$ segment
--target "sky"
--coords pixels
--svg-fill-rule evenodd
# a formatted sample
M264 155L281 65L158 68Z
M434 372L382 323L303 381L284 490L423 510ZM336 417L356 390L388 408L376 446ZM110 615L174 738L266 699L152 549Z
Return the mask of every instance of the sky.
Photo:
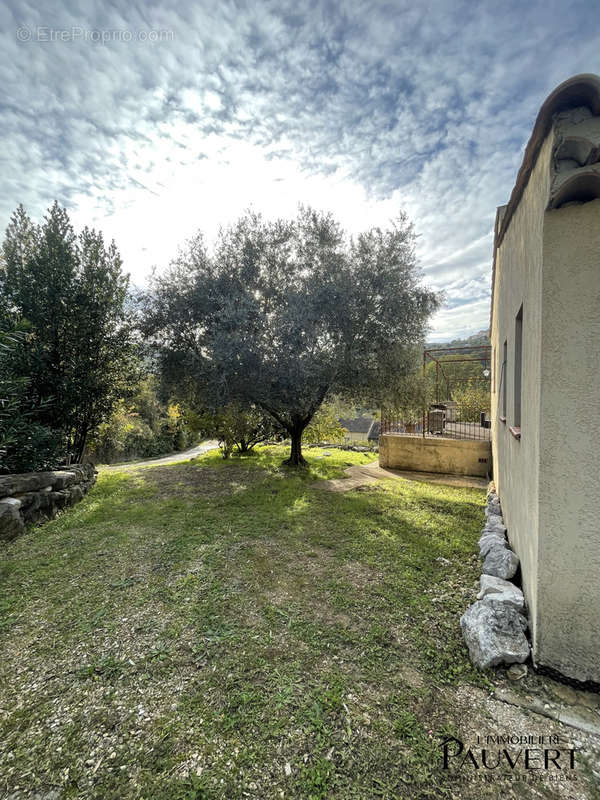
M418 257L426 284L445 293L445 304L433 320L430 340L445 341L488 328L494 210L509 197L539 106L556 85L577 72L600 72L600 25L597 2L486 2L403 2L342 2L191 0L152 2L120 0L39 3L4 0L0 8L0 230L20 202L37 221L55 198L68 209L75 227L94 226L116 241L134 285L143 285L153 269L163 270L188 238L200 228L210 240L249 207L270 217L294 215L299 202L332 212L351 234L375 225L386 227L401 209L409 215L418 235Z

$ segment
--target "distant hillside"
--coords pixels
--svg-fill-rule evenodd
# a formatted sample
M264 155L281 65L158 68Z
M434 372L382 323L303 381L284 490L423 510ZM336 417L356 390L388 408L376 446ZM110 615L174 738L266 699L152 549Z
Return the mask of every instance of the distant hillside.
M463 347L485 345L490 345L490 341L487 330L482 330L465 339L458 339L447 342L437 342L428 344L427 349L432 348L445 349L459 347Z

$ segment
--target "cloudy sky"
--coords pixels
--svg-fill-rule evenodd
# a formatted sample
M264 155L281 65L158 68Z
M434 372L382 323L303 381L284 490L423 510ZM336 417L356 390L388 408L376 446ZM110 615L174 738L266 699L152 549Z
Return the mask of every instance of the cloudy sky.
M186 238L200 227L210 237L250 205L270 216L294 214L298 201L333 211L350 231L388 222L401 208L408 212L419 234L419 257L428 283L446 291L446 305L435 319L432 339L443 340L475 332L488 325L493 220L496 206L507 201L538 107L557 83L578 72L600 72L600 26L597 2L507 1L357 2L183 0L155 3L138 0L84 0L62 3L4 0L0 10L2 24L0 112L0 228L20 201L38 219L55 197L71 211L75 226L94 225L116 240L134 282L141 285L153 267L163 268Z

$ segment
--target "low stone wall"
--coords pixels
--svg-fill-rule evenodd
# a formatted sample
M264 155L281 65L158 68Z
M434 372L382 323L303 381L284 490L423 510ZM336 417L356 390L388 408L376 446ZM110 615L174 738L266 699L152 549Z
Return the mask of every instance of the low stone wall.
M491 442L487 441L449 439L451 438L410 436L395 434L383 434L379 440L379 463L381 467L403 470L486 477L491 470Z
M38 472L0 476L0 540L11 540L24 531L26 524L52 519L59 510L80 501L95 482L97 473L93 464L87 463L82 465L75 465L61 470L48 472Z

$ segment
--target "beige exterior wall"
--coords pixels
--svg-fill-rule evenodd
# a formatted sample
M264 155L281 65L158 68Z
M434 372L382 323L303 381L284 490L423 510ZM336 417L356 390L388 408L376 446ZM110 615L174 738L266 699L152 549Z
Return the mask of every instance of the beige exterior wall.
M529 609L535 648L538 607L537 584L539 521L538 517L541 372L542 280L543 229L544 212L550 189L550 164L553 138L551 134L545 140L518 207L496 255L496 272L493 297L494 311L491 335L493 353L491 411L494 478L501 501L510 543L522 562L523 588ZM511 434L510 427L514 425L515 319L523 305L521 436L520 441ZM501 421L502 384L506 381L506 422ZM507 342L507 375L501 374L504 341Z
M544 224L544 266L543 281L540 467L539 562L544 577L539 583L537 660L575 678L600 681L600 290L600 199L546 212Z
M392 434L383 434L379 441L379 464L383 467L415 471L431 472L447 474L479 476L484 477L489 473L491 466L491 444L486 441L459 440L429 437L415 437Z
M501 501L511 545L520 557L524 592L529 606L534 662L580 680L600 680L600 528L598 512L600 497L600 427L597 420L600 409L600 199L548 211L555 166L552 149L558 140L552 127L543 143L518 204L496 252L491 338L493 349L492 408L492 438L495 482ZM515 317L523 304L522 388L521 440L511 434L514 418ZM508 345L507 394L506 424L500 420L502 353L505 339Z

